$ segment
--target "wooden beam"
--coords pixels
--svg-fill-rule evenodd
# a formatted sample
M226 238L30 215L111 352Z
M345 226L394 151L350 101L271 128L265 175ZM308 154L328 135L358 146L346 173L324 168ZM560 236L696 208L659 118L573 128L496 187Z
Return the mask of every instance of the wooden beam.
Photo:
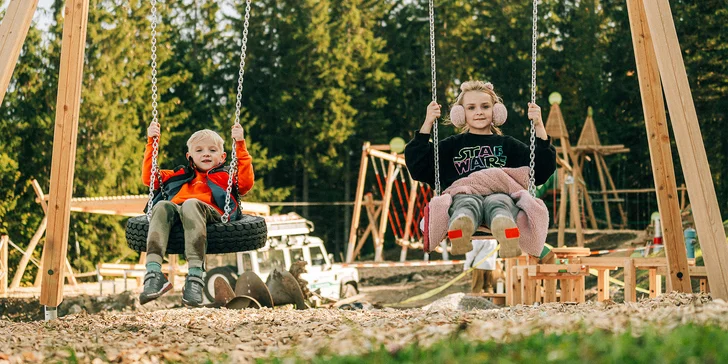
M38 0L11 0L4 17L0 26L0 105L1 105L10 82L15 67L32 21L33 16L37 8Z
M56 307L63 301L63 286L64 264L67 252L70 214L70 208L75 162L78 121L81 97L85 45L89 5L89 0L68 0L66 4L62 39L58 90L51 171L51 186L49 192L48 231L45 247L46 253L44 259L40 304L50 307Z
M606 184L604 174L601 163L601 162L597 159L601 157L596 153L594 153L595 163L597 167L597 171L599 179L603 201L605 213L606 221L607 221L608 229L613 229L611 218L611 214L609 206Z
M653 38L653 46L660 72L682 168L691 201L698 236L704 256L714 298L728 299L728 246L715 191L688 79L670 7L669 0L643 0L648 25ZM672 188L669 193L675 193Z
M389 210L391 203L393 184L396 177L395 169L396 165L396 161L390 161L388 168L385 189L382 204L382 209L379 226L379 236L382 240L377 244L375 246L375 255L374 260L377 262L383 261L383 250L384 240L387 224L387 220L389 216Z
M9 237L6 235L2 235L0 238L0 297L6 297L8 290L8 278L9 274L8 257L8 253Z
M45 233L47 225L47 216L44 216L39 226L34 235L31 239L27 248L18 264L17 268L10 286L11 289L15 289L19 287L21 281L26 269L27 265L30 260L35 249L38 243Z
M358 181L355 196L355 202L352 217L349 237L347 251L346 260L347 264L353 262L355 256L354 252L356 247L357 233L361 217L362 199L363 198L368 164L368 151L370 144L369 142L364 142L362 149Z
M655 50L658 46L654 42L643 4L641 0L627 0L628 8L639 83L648 138L654 181L657 192L658 208L660 212L666 254L668 261L668 273L673 289L680 292L691 292L686 252L683 242L682 223L677 198L677 188L674 173L674 169L661 86Z

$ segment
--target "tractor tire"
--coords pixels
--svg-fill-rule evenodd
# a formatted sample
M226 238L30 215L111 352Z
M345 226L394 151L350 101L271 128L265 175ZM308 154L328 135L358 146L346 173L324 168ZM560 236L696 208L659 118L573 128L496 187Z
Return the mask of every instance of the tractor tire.
M238 276L237 275L234 267L228 266L222 266L211 269L205 273L205 284L204 293L207 298L210 302L215 302L215 297L214 282L217 277L222 277L229 283L231 287L235 287Z
M240 219L226 223L221 222L207 225L207 254L219 254L255 250L264 246L267 239L267 226L263 217L247 215L243 215ZM130 218L127 223L126 230L127 243L130 248L138 252L145 252L147 247L147 237L149 226L146 215ZM184 233L181 223L177 222L171 229L166 254L184 254Z

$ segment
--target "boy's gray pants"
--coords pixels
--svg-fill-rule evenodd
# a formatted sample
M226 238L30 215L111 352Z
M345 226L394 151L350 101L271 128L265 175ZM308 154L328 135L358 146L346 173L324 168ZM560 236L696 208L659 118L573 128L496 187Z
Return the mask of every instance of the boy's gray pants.
M147 262L163 263L163 257L166 252L171 228L177 221L181 221L184 230L185 244L185 257L188 263L188 268L203 268L204 264L207 242L207 223L221 222L221 216L215 208L197 199L189 199L178 205L169 201L160 201L153 207L151 217L147 239Z
M453 200L449 210L450 219L449 224L459 215L464 214L468 216L473 220L476 229L483 224L490 227L492 219L498 215L503 215L512 217L515 222L517 214L520 210L508 194L497 193L486 196L465 194L457 194L452 196Z

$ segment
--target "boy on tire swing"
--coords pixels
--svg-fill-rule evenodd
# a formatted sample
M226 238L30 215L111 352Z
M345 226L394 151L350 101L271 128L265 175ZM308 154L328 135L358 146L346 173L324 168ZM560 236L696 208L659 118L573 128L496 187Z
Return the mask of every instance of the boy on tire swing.
M188 151L186 155L190 165L178 167L174 170L160 170L154 186L155 190L159 189L161 179L161 191L155 195L147 239L146 273L144 279L144 289L140 296L140 303L144 304L158 298L173 287L161 271L164 253L166 252L171 228L176 222L181 222L184 230L185 245L184 250L189 270L184 287L182 301L185 305L194 307L202 305L204 284L202 279L207 245L207 224L220 222L223 214L229 176L225 161L224 142L220 135L211 130L205 129L193 133L187 142ZM242 126L236 123L232 129L232 137L235 141L237 161L237 185L234 185L230 203L230 221L236 220L240 213L235 195L245 195L254 185L254 175L251 157L246 148ZM160 125L154 121L148 128L148 140L145 150L142 174L142 179L146 187L150 185L154 137L160 137Z

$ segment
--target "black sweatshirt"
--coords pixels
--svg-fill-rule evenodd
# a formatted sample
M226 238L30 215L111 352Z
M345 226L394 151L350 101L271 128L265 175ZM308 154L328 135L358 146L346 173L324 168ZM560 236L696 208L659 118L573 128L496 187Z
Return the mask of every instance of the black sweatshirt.
M494 167L499 168L507 167L514 168L530 165L530 151L529 146L510 136L498 135L480 135L468 133L462 133L447 138L439 142L440 181L442 190L446 189L455 181L476 171ZM434 166L434 145L429 141L430 135L417 132L414 138L405 147L405 159L408 170L414 179L434 186L435 179ZM546 182L554 172L556 168L556 150L549 140L536 138L535 149L535 182L537 186Z

